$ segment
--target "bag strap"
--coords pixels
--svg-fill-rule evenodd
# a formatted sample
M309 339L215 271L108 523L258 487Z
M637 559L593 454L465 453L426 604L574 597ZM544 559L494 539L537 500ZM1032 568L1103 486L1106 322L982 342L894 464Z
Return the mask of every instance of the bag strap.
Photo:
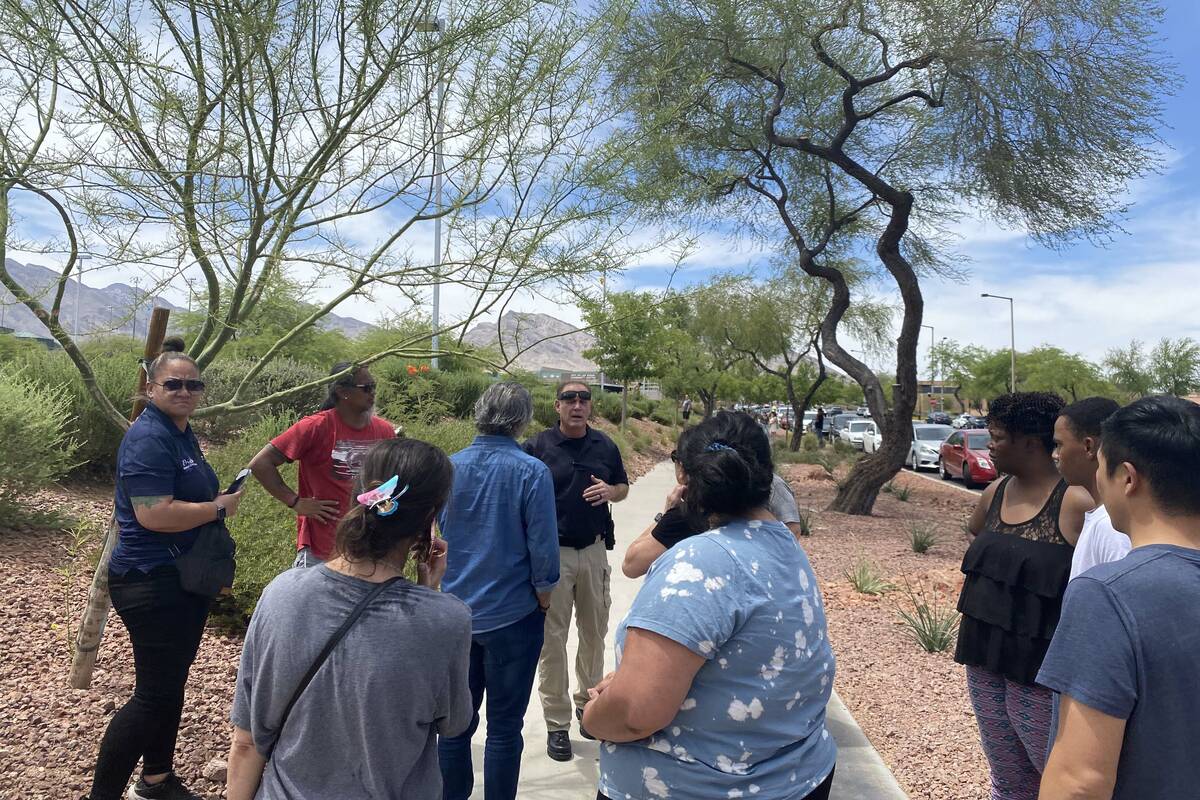
M299 683L285 709L278 725L275 739L267 755L268 761L281 736L285 725L295 704L337 645L358 620L374 599L386 589L402 578L394 577L376 585L362 598L336 631L332 635Z

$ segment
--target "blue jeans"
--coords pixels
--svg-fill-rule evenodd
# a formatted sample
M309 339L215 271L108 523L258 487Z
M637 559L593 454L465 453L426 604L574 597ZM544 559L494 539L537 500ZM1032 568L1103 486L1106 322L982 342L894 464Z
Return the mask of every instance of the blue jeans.
M543 643L545 614L536 608L531 614L510 626L472 636L469 682L474 712L470 726L460 737L439 737L438 750L443 783L443 800L465 800L471 796L474 780L470 741L479 724L479 711L485 690L487 694L487 729L484 757L485 800L512 800L516 797L523 747L522 728Z

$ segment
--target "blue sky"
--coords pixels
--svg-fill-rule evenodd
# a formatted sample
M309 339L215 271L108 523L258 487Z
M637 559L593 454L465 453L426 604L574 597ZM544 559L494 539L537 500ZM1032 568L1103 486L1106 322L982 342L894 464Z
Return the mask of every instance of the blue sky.
M925 322L935 327L936 338L947 337L992 348L1008 347L1008 303L979 298L981 291L1015 297L1017 348L1024 350L1046 342L1100 361L1106 350L1137 338L1151 343L1164 336L1200 338L1200 258L1196 235L1200 232L1200 47L1200 3L1195 0L1165 0L1164 45L1184 79L1176 94L1165 101L1166 170L1131 187L1130 199L1135 201L1123 228L1106 249L1082 244L1058 251L1043 249L1018 231L1005 230L981 221L967 221L957 227L965 277L961 283L932 279L924 282ZM749 243L728 241L715 232L702 236L696 252L675 277L675 286L702 281L718 269L760 267L766 259ZM631 269L613 283L622 288L661 288L669 272L654 264ZM579 323L579 313L558 298L523 297L509 307L515 310L540 311ZM339 312L372 321L388 310L385 295L376 303L358 298L344 303ZM469 298L460 290L449 286L443 294L444 313L449 319L469 308ZM128 277L101 269L86 281L99 286ZM423 248L433 232L418 230L414 247ZM920 352L922 365L928 348L929 331L923 330ZM886 357L870 359L876 368L888 369ZM170 299L184 305L187 296L167 294Z

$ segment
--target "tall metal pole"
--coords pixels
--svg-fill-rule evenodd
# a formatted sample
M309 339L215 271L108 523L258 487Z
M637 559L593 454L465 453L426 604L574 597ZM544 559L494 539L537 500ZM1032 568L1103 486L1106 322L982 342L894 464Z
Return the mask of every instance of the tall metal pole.
M1015 325L1014 302L1012 297L994 295L987 293L982 293L981 297L1006 300L1010 303L1010 391L1016 392L1015 364Z
M921 328L928 328L931 332L931 341L929 355L930 389L929 392L929 409L931 414L933 409L932 404L932 397L934 389L933 354L934 343L935 341L934 326L922 324Z
M74 307L73 338L77 339L79 335L80 305L80 297L82 282L82 262L90 258L86 255L80 255L76 257L77 264L76 269L76 286L74 300Z

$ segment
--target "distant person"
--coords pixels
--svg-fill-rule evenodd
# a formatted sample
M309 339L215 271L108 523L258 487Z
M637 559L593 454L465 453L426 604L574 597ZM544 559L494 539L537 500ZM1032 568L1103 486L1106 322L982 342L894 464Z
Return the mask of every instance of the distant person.
M681 407L681 411L684 424L686 425L691 415L692 409L692 401L689 395L685 394Z
M1064 482L1052 460L1054 424L1065 405L1058 395L1042 392L1023 392L1000 396L991 402L988 425L991 436L989 452L996 469L1006 477L992 483L983 493L969 521L970 545L961 564L966 577L957 606L962 615L954 660L966 667L968 689L989 768L992 800L1025 800L1036 797L1050 736L1052 699L1050 691L1036 684L1037 671L1053 635L1068 577L1074 545L1092 501L1085 492Z
M1056 633L1038 676L1038 682L1062 694L1056 737L1041 784L1041 800L1088 798L1134 800L1195 798L1200 790L1200 764L1196 744L1196 720L1200 718L1200 700L1195 677L1200 658L1200 406L1174 397L1145 397L1114 413L1103 424L1099 462L1098 493L1116 528L1128 532L1134 548L1123 560L1097 565L1070 583Z
M609 437L587 425L592 409L592 393L587 384L569 379L557 387L555 406L560 422L524 443L526 452L548 465L555 490L560 576L551 596L539 666L539 693L548 732L547 753L553 760L568 761L573 756L569 733L572 711L566 646L573 608L578 630L578 649L575 662L576 688L573 698L576 719L589 698L586 692L602 678L605 643L611 605L607 551L612 546L613 526L609 503L622 501L628 495L628 478L618 448ZM581 726L581 736L592 738Z
M823 407L818 407L814 420L812 424L812 428L816 435L819 448L823 448L825 444L826 430L825 432L826 416Z
M1121 407L1110 398L1090 397L1066 406L1055 423L1055 459L1061 474L1070 485L1084 488L1093 500L1093 508L1085 513L1083 526L1073 554L1070 575L1071 581L1098 564L1119 560L1129 553L1131 546L1129 537L1112 526L1109 514L1098 495L1098 460L1101 447L1101 429L1103 422Z
M173 761L189 671L197 653L211 604L211 597L184 590L175 560L190 551L204 525L236 515L242 493L220 494L218 477L206 461L189 422L205 390L196 362L183 351L183 341L173 337L164 342L164 350L147 368L148 404L124 435L117 456L115 503L118 537L108 565L108 586L112 604L128 632L133 654L135 672L133 696L114 713L102 738L92 780L90 800L199 800L200 796L188 790L173 771ZM142 775L126 794L126 787L140 760Z
M328 559L333 554L337 521L349 510L351 490L366 452L378 441L396 437L394 425L374 415L376 383L367 367L360 367L331 383L325 401L318 412L300 420L272 440L249 462L253 474L273 497L294 511L298 519L297 552L294 566L312 566ZM284 482L278 467L294 461L299 461L298 489L294 491ZM346 371L351 365L348 361L333 365L330 375Z
M446 566L446 544L433 536L433 522L450 492L453 469L440 449L415 439L376 442L361 461L353 506L337 527L336 557L311 569L289 569L275 578L261 595L245 637L232 708L233 738L228 765L227 800L302 798L442 800L435 735L457 736L472 719L468 672L472 613L460 600L437 590ZM403 577L409 559L416 565L417 583ZM342 639L333 638L349 622ZM310 683L301 683L314 666Z
M723 413L698 424L679 452L689 501L699 515L717 520L718 526L675 547L675 557L655 561L616 636L617 668L593 689L583 722L601 740L599 798L787 798L825 800L832 785L837 749L824 721L836 671L816 576L795 537L766 508L773 479L770 444L748 414Z
M685 539L709 530L708 520L689 508L686 501L687 478L679 458L679 452L685 449L692 429L687 429L680 434L677 449L670 454L675 467L676 485L667 494L662 512L656 514L654 521L626 550L622 564L622 573L629 578L641 578L659 556ZM799 538L803 533L798 507L793 493L785 480L777 474L773 474L767 511Z
M483 774L487 800L513 800L517 794L523 740L521 732L543 643L545 616L550 607L551 593L559 578L559 550L554 487L547 465L523 451L517 441L533 417L533 399L520 383L502 382L491 385L475 403L475 425L479 433L471 445L450 457L454 468L453 489L438 522L450 552L442 590L466 602L472 613L470 680L472 715L470 726L458 736L440 738L438 745L444 800L466 800L475 784L470 743L477 727L482 696L487 695L487 728Z

